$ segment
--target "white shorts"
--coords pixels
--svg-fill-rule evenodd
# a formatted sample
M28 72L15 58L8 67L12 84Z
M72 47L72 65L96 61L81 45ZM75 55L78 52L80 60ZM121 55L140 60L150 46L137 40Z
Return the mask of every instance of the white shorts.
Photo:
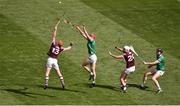
M129 74L135 71L135 66L131 66L133 67L126 68L125 71L126 74Z
M94 63L94 65L97 61L97 57L94 53L92 56L91 54L88 58L88 62L90 63Z
M57 59L49 57L47 60L47 62L46 67L49 68L56 68L54 69L59 70L59 67Z
M161 70L156 70L158 71L155 73L157 73L161 76L166 72Z

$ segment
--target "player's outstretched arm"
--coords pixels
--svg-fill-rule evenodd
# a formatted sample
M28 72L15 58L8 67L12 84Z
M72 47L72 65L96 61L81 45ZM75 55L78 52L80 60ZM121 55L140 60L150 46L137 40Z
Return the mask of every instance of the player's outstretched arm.
M88 40L92 40L92 39L88 33L84 25L83 26L83 30Z
M117 47L114 48L118 50L120 51L123 51L123 48Z
M84 30L80 30L82 29L78 26L76 26L76 30L77 28L78 30L82 36L86 39L87 39L87 38L84 32L82 31Z
M70 42L70 46L69 46L65 48L64 48L62 52L69 51L72 47L74 45L73 42Z
M153 62L144 62L146 61L142 62L146 65L155 65L159 63L159 61L157 60Z
M56 41L57 31L57 27L55 25L54 31L52 37L52 41L56 42L54 41Z
M112 54L109 50L109 55L113 57L114 58L119 59L123 59L124 58L123 55L116 55Z
M56 24L54 28L54 31L52 37L52 41L56 41L57 32L58 26L60 23L60 19Z

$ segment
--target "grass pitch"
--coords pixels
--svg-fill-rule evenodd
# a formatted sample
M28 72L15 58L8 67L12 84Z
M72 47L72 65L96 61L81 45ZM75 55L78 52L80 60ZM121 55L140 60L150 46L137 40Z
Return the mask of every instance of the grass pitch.
M180 67L178 66L180 57L179 43L180 25L180 5L178 1L174 0L152 0L150 1L144 0L63 0L60 5L58 0L13 0L0 0L0 64L0 104L26 104L67 104L71 105L76 104L101 104L103 105L108 104L112 105L125 104L159 104L163 105L168 104L180 104L179 99L180 99L179 84L180 81L179 74ZM97 34L97 54L98 58L97 73L97 87L92 89L88 88L88 75L80 66L82 62L87 55L86 42L77 32L68 25L62 24L59 31L66 47L70 41L76 42L74 48L69 52L65 53L59 57L59 61L65 81L68 90L62 91L59 86L59 81L53 70L50 76L49 85L49 89L43 91L44 75L44 67L46 62L47 56L46 54L50 46L52 31L57 19L56 18L61 16L65 12L67 17L75 23L83 23L87 25L90 32ZM164 76L159 79L164 92L158 95L156 95L154 91L155 89L150 79L147 85L149 88L145 91L138 88L146 68L137 57L136 62L137 65L136 72L128 77L128 81L129 85L128 89L128 93L124 94L119 91L119 74L125 67L124 62L112 59L108 54L108 50L118 53L114 50L114 46L122 46L126 44L132 44L140 55L146 60L153 60L155 57L155 50L157 47L161 47L165 50L166 64L166 72Z

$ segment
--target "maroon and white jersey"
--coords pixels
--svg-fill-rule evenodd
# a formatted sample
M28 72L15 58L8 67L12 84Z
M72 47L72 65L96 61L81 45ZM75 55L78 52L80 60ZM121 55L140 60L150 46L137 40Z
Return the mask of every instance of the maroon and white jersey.
M126 62L126 68L131 68L129 67L135 66L135 62L133 53L130 51L131 52L124 53L123 56Z
M58 56L63 50L64 49L57 44L58 43L52 42L51 46L48 53L47 52L48 56L49 56L53 58L56 58L56 60Z

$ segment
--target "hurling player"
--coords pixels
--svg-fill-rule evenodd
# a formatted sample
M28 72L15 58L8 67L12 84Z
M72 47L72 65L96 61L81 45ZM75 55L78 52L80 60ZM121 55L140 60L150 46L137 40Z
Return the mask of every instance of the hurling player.
M48 56L46 67L45 78L44 90L45 89L49 86L48 85L49 75L52 68L54 68L56 71L58 76L61 83L62 88L65 89L65 86L64 79L58 64L58 59L57 59L59 54L65 51L67 51L71 49L73 45L73 43L70 43L70 46L65 48L64 49L62 40L58 40L56 39L58 26L60 22L59 20L54 29L54 32L52 36L52 41L48 54L47 52Z
M124 46L124 48L115 47L116 49L123 52L123 54L121 55L115 55L110 52L109 51L109 55L113 57L113 58L120 59L124 59L126 62L126 67L124 71L123 70L120 76L121 90L122 88L123 92L126 92L127 88L126 87L127 77L129 74L134 72L135 70L135 64L134 55L132 51L131 51L129 46Z
M144 60L144 64L148 65L149 71L145 72L143 78L143 83L141 84L141 88L145 88L145 86L144 86L146 82L147 78L147 76L152 75L152 79L154 83L157 88L157 93L163 92L162 91L162 90L157 79L158 78L164 74L165 72L165 59L163 55L163 50L159 48L156 50L157 61L156 59L154 62L145 62ZM152 65L153 67L155 64L156 68L157 69L152 69Z

